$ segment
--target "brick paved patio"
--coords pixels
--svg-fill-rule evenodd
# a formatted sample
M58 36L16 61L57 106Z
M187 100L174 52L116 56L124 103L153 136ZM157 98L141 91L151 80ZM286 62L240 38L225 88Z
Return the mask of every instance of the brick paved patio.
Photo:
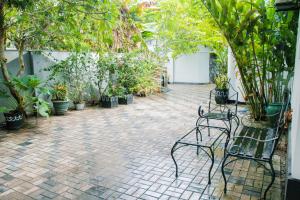
M66 116L52 117L47 120L39 119L37 127L24 129L17 132L0 131L0 199L142 199L252 199L259 199L263 188L270 182L270 176L262 167L258 167L254 162L244 161L233 163L230 167L236 169L232 172L229 168L227 171L230 176L227 195L223 195L223 181L219 167L222 157L222 147L218 148L211 186L207 185L207 175L210 164L208 157L201 151L198 157L194 148L182 148L175 153L179 164L179 178L175 179L175 167L170 155L171 147L180 136L193 127L197 118L197 110L200 103L206 104L209 90L214 86L210 85L172 85L170 93L144 98L135 98L135 104L127 106L120 106L114 109L89 108L81 112L77 111L69 112ZM281 190L279 177L275 182L269 194L271 200L280 199ZM280 157L275 155L275 168L279 173L280 167Z

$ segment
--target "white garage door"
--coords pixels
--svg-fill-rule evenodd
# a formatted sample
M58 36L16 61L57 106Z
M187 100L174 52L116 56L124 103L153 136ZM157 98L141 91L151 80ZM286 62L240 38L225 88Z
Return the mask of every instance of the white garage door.
M175 84L176 83L209 83L209 53L207 52L201 52L189 55L184 55L175 60L174 67L174 72L173 76Z

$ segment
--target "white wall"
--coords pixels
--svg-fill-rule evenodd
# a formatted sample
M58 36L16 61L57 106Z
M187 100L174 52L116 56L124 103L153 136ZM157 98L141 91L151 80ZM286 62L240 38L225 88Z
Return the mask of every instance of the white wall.
M239 93L239 102L245 102L245 101L242 94L242 84L240 79L240 75L238 69L236 65L236 62L230 47L228 47L228 76L230 80L230 83L234 89L235 90ZM234 96L233 98L232 95L234 92L231 87L229 91L230 100L236 100Z
M177 58L173 63L173 68L171 65L170 67L171 61L169 64L168 70L173 70L168 72L168 74L172 76L173 82L180 83L209 83L209 64L210 54L211 50L209 48L201 47L200 47L198 52L193 54L187 55L183 55Z
M50 72L42 70L60 61L65 60L69 55L70 57L70 52L56 51L44 51L42 52L32 52L32 63L34 71L34 74L38 76L40 79L45 81L47 80L50 73Z
M167 74L169 79L169 82L172 83L174 82L174 60L171 55L172 54L168 55L168 61L165 66L166 66L167 70Z
M294 79L292 93L292 103L293 115L291 133L291 174L292 178L300 179L300 88L299 90L300 82L300 19L299 17L298 27L297 46L296 55L295 66Z

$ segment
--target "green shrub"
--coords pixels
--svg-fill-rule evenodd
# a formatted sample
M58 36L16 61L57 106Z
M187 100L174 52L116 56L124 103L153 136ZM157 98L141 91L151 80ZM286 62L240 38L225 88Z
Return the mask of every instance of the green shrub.
M216 77L215 80L216 88L218 89L225 90L223 89L228 89L229 80L227 76L228 75L220 75Z

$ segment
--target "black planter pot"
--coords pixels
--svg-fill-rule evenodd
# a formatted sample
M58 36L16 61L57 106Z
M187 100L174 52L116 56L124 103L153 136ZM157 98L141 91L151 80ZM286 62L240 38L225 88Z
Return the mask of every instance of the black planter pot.
M118 105L118 97L114 96L110 97L108 96L105 96L101 97L100 101L100 105L105 108L110 108L117 107Z
M118 97L118 103L121 104L126 105L134 103L133 102L133 94L129 94L121 97Z
M14 112L4 113L4 114L6 121L6 128L10 130L16 130L20 129L23 125L24 119L23 113L22 113L18 111L12 111Z
M215 100L217 104L226 104L228 101L229 90L227 89L217 89L216 87L215 92L216 92L215 95Z

